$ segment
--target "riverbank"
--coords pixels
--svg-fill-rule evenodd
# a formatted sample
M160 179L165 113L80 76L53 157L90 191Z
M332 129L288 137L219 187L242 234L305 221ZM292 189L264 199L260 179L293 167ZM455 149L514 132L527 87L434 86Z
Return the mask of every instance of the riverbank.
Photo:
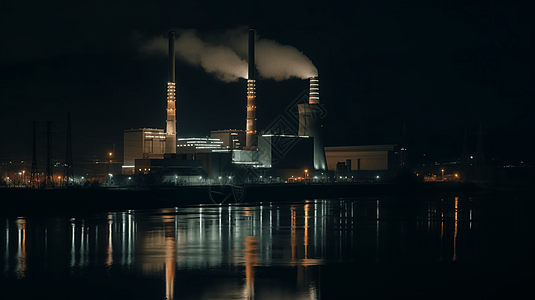
M423 195L428 194L450 196L455 196L479 193L520 193L533 195L533 188L527 189L508 189L486 187L470 183L450 183L422 183L409 185L389 184L295 184L265 185L231 186L195 186L142 189L128 188L108 188L86 189L80 188L35 190L37 189L0 189L0 215L16 215L49 212L61 214L68 213L109 211L131 209L144 209L205 204L236 203L279 202L313 199L355 198L392 195Z

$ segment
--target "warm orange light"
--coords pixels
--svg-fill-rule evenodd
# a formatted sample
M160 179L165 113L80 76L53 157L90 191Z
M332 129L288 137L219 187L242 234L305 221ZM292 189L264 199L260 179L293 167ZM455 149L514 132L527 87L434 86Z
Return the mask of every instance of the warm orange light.
M455 174L455 177L458 177L458 174Z
M109 156L112 156L112 153L110 151Z
M305 173L309 172L307 171L309 170L305 169Z

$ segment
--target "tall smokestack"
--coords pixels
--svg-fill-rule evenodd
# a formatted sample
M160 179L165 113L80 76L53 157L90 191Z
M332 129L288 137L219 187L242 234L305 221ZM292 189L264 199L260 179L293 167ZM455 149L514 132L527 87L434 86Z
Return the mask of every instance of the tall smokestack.
M314 170L326 170L326 159L323 144L323 140L321 132L321 115L322 111L319 99L319 79L316 77L311 77L310 80L309 103L298 104L299 118L298 136L309 136L314 138Z
M309 104L318 104L320 103L319 98L319 79L316 77L311 77L310 79L309 98Z
M255 84L255 32L253 29L249 29L248 44L248 70L247 93L247 108L246 131L246 148L251 149L257 146L256 123Z
M176 108L175 104L176 100L175 72L175 52L174 48L175 38L175 32L169 32L169 46L168 75L167 98L167 111L166 134L166 146L165 153L176 153Z

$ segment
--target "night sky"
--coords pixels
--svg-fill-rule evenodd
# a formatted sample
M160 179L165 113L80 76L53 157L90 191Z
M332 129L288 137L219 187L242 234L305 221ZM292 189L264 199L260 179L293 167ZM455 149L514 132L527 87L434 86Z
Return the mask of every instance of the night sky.
M259 36L292 46L303 52L317 67L320 79L320 97L327 113L324 122L325 146L380 144L398 144L402 140L403 122L407 123L409 148L413 157L418 158L424 153L439 161L456 160L461 154L465 128L468 134L470 153L475 155L479 122L483 124L486 157L489 164L533 164L534 142L534 18L535 6L533 1L444 1L404 2L368 1L350 5L346 2L320 1L292 2L225 2L211 3L175 1L171 2L69 1L39 2L3 1L0 5L0 117L3 127L0 143L0 159L31 160L32 120L38 121L38 155L41 162L46 156L45 120L53 121L53 158L63 161L68 111L72 114L73 154L75 163L87 161L94 157L104 158L116 143L117 160L122 158L123 130L144 127L164 128L166 115L167 58L142 54L137 36L166 36L170 29L194 29L207 35L242 26L254 28ZM177 127L180 136L208 136L211 129L245 129L246 80L226 84L199 67L177 59ZM287 113L288 108L308 86L308 80L296 79L282 81L257 79L257 105L258 129L262 130Z

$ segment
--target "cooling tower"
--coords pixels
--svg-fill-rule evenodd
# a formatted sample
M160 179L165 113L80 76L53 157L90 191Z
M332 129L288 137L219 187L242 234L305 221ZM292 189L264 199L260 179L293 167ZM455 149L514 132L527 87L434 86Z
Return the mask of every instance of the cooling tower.
M298 104L299 118L299 123L298 136L309 136L314 138L314 168L317 170L326 170L326 161L321 130L321 117L322 111L319 103L319 80L316 76L315 77L310 78L310 82L309 103Z

